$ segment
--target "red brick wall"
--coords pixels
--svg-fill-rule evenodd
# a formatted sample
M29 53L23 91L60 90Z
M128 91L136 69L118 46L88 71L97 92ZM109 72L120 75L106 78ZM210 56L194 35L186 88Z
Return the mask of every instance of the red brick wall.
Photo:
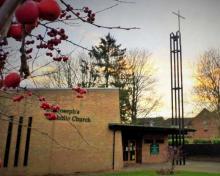
M205 116L199 116L195 118L194 118L191 123L191 128L197 129L196 130L196 132L190 134L190 135L192 138L193 139L208 139L219 138L220 136L219 125L220 127L220 119L218 119L214 117L209 118Z
M159 139L163 139L164 141L164 143L159 144L159 154L157 155L151 155L150 152L150 144L145 144L143 139L142 154L142 163L157 163L166 162L168 159L168 136L166 135L146 135L145 134L144 139L152 139L154 140Z

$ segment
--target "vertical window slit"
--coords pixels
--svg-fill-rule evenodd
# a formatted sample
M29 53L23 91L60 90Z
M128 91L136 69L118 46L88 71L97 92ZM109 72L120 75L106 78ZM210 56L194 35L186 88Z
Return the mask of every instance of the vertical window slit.
M29 151L30 139L31 133L32 121L32 117L29 117L28 122L27 134L26 139L25 150L24 157L24 161L23 165L26 166L28 165L28 161Z
M11 115L9 118L8 133L7 131L6 145L5 149L4 160L3 167L7 167L8 165L9 157L11 142L12 135L13 123L13 118Z
M23 121L23 117L20 117L19 119L19 123L18 127L17 136L16 147L15 152L14 167L17 167L18 165L20 148L21 139L22 129Z

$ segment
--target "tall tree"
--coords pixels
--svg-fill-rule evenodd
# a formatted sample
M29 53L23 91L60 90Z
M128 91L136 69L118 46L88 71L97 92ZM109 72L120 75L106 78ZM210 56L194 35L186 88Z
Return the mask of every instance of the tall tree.
M91 87L96 87L96 86L99 82L100 77L99 72L96 68L96 61L92 58L89 57L88 54L84 53L81 53L78 58L79 59L80 69L80 78L81 86L84 87L88 88Z
M104 37L106 38L101 38L100 44L97 46L92 47L92 49L90 53L89 52L90 57L94 57L96 60L97 61L96 64L97 69L100 71L104 78L103 88L104 87L108 87L111 85L111 81L110 79L116 74L116 70L114 69L118 69L118 63L119 65L121 60L122 61L124 57L126 49L120 49L121 45L120 44L118 45L116 44L116 40L108 33L109 34Z
M132 122L136 121L137 117L142 117L142 118L146 117L154 110L159 107L160 103L160 98L154 90L156 84L156 80L154 76L155 69L150 58L151 54L144 50L140 50L136 49L131 51L127 54L127 61L129 62L131 75L130 78L130 90L131 90L130 94L131 114L131 118Z
M197 101L196 101L199 105L207 108L210 110L214 110L219 112L220 108L220 54L218 49L211 49L207 51L202 55L200 57L197 64L196 69L195 75L196 83L194 87L194 93Z
M70 60L64 63L60 62L54 64L51 71L46 71L45 73L46 83L41 80L40 79L41 85L41 86L46 87L68 88L70 88L79 84L83 87L95 87L99 80L99 76L97 71L95 68L94 63L95 61L88 56L88 53L84 52L80 52L80 53Z
M101 87L117 87L119 88L120 110L121 120L124 121L128 120L130 116L129 90L128 88L129 76L128 71L129 69L127 61L126 63L125 55L126 49L121 49L121 45L120 44L116 44L116 40L108 33L105 37L100 39L100 44L97 46L92 47L92 51L89 54L91 58L95 58L96 60L95 67L96 65L96 70L98 71L102 81L98 86Z

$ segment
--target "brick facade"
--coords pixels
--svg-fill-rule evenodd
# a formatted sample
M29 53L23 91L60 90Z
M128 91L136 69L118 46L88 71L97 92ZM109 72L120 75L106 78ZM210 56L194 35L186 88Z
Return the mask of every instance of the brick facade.
M187 135L192 139L210 139L219 138L220 136L220 119L216 113L215 112L211 112L206 109L203 109L194 119L193 117L188 127L196 129L196 131Z
M168 148L168 135L155 135L151 134L153 135L146 135L144 136L142 151L142 163L160 163L167 162L168 160L169 155ZM152 155L150 152L150 145L152 144L146 144L144 141L146 139L158 140L157 139L163 140L163 143L159 143L159 153L156 155Z
M215 112L211 112L206 109L203 109L200 113L193 118L184 118L185 129L186 128L194 129L197 131L193 132L189 132L187 136L190 140L201 139L211 139L220 138L220 115L219 115ZM172 125L172 121L171 118L165 119L162 117L158 117L154 118L141 118L137 120L138 125L139 124L143 124L149 126L164 126L169 127Z
M0 176L18 176L23 175L27 176L53 174L65 174L83 172L90 172L112 170L113 168L116 170L121 169L129 160L123 162L123 154L126 150L125 143L122 136L126 134L127 140L135 140L135 160L131 163L157 163L166 162L168 159L168 129L151 129L152 127L143 126L147 131L140 132L133 131L129 128L125 130L110 130L109 124L113 123L120 125L119 94L118 89L88 89L88 92L83 99L77 99L73 91L69 89L34 89L32 94L37 95L44 96L50 104L59 104L61 107L58 120L52 121L47 120L43 115L44 111L40 107L40 103L36 96L26 98L20 102L13 102L10 96L7 94L8 98L4 98L0 99L0 112L12 116L13 122L12 128L9 130L9 124L8 117L0 116L0 156L4 162L7 162L7 167L0 168ZM159 144L159 152L155 154L151 154L151 144ZM32 128L27 128L28 122L32 117ZM30 134L30 143L29 148L27 145L28 134ZM18 125L22 117L23 119L23 127ZM27 160L27 166L24 166L25 156ZM8 152L8 163L5 159ZM145 139L150 140L150 143L145 142ZM17 155L17 166L15 166L16 160ZM2 93L3 97L6 94ZM27 152L27 147L30 150ZM10 144L7 148L5 147ZM26 155L28 153L28 158Z
M0 103L1 104L0 111L13 117L14 121L12 132L8 166L0 169L0 176L14 176L23 175L27 176L49 174L65 174L77 172L86 172L106 170L112 170L113 133L108 128L108 124L113 122L120 123L119 98L117 89L89 89L87 95L82 99L78 99L71 89L41 89L32 91L36 95L45 96L49 103L60 104L63 110L78 110L80 114L63 113L63 115L74 117L74 121L70 120L61 120L49 121L43 116L43 112L39 107L39 102L35 96L29 97L21 102L19 103L12 102L12 100L1 98ZM27 132L27 128L23 127L21 133L18 167L14 167L15 154L18 128L17 122L20 116L24 117L23 125L27 125L28 117L32 117L33 119L30 142L28 162L28 166L23 166L25 147ZM115 163L114 168L119 169L123 167L121 134L118 130L115 134ZM0 120L0 157L4 160L6 142L8 127L8 121ZM89 119L89 121L83 120L79 120L80 118Z

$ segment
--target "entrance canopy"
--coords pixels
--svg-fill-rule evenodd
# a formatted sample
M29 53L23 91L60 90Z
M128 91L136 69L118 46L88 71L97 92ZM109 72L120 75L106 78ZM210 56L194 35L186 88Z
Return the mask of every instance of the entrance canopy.
M114 140L114 136L116 131L120 131L122 136L123 156L124 165L130 164L133 163L159 163L166 162L168 159L169 154L168 153L168 145L169 135L181 134L180 133L178 126L165 127L159 126L150 126L142 125L128 124L114 123L110 123L109 125L109 129L113 131L113 140ZM181 131L182 135L183 133L185 134L189 132L193 132L196 130L185 128L184 131Z
M130 124L112 123L109 124L109 129L115 131L121 131L126 132L124 131L131 132L141 132L145 133L148 132L156 134L175 134L179 133L179 128L176 126L167 127L153 126L140 125ZM185 135L186 134L189 132L194 132L197 130L193 129L185 128L184 131Z

